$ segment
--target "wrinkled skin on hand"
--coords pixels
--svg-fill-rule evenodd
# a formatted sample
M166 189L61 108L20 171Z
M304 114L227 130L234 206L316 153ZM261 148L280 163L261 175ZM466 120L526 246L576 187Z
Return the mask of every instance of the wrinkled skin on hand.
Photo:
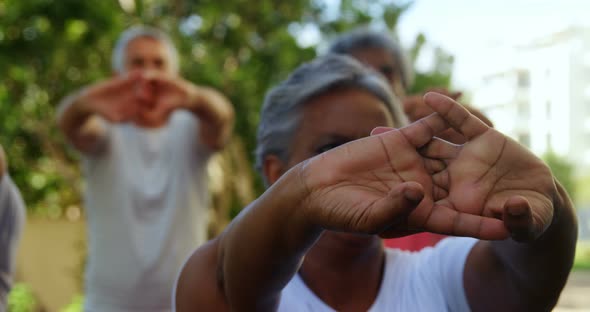
M88 106L91 111L114 123L133 122L140 126L148 128L159 127L166 123L171 113L177 109L186 108L189 103L197 98L197 88L187 81L179 77L146 71L141 72L137 71L96 84L84 90L82 96L83 100Z
M421 95L410 95L403 98L402 100L404 111L411 121L416 121L433 113L433 109L424 101L424 96L420 94ZM450 128L436 135L438 137L456 144L462 144L467 141L464 136L453 128ZM452 92L443 88L434 88L429 91L431 92L435 92L446 96L456 101L462 96L462 92ZM469 112L481 120L490 127L493 127L492 122L479 110L470 106L465 105Z
M131 122L136 118L140 103L136 93L136 87L141 77L140 72L134 72L127 75L116 77L90 86L82 90L80 96L81 102L86 104L87 109L94 113L99 115L110 122L115 123Z
M504 239L511 235L518 240L529 240L540 236L553 220L553 203L556 190L552 174L547 166L527 149L485 124L452 99L439 94L430 93L425 96L425 102L436 112L402 129L376 128L371 137L348 143L304 162L300 167L300 176L307 192L303 206L308 219L320 227L330 230L376 234L386 237L400 236L415 232L424 231L460 236L469 236L482 239ZM460 146L434 137L450 127L466 138L467 142Z
M512 236L518 240L527 240L536 238L544 232L553 220L554 209L553 205L557 195L557 191L553 176L548 166L523 146L485 124L452 99L439 94L430 93L425 96L425 102L458 132L466 138L467 142L461 145L454 145L441 140L434 140L422 150L425 156L445 160L447 168L433 175L433 183L448 191L448 196L439 199L435 202L436 214L448 217L455 217L450 211L462 211L474 215L481 215L501 219ZM458 218L456 224L468 223L470 218ZM474 223L472 232L476 232L479 225ZM440 228L446 232L447 228Z
M189 82L181 78L159 74L147 75L140 81L138 94L143 104L139 114L138 120L149 127L160 126L166 123L171 113L177 109L189 109L188 105L196 100L198 93L198 89Z

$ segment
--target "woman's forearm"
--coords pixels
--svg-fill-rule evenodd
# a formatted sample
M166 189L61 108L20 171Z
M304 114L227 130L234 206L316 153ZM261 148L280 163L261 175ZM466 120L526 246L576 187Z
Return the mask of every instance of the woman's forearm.
M563 187L556 181L557 192L553 201L555 215L552 223L542 236L532 242L520 243L513 240L497 241L489 243L493 251L507 272L510 281L517 291L520 298L525 306L548 309L555 304L570 272L573 262L577 237L577 222L573 205Z
M307 220L300 206L306 194L298 176L299 166L295 166L260 197L241 213L224 235L222 239L219 262L222 266L220 279L223 284L224 292L232 309L248 309L263 311L275 309L279 301L281 291L297 271L306 252L321 234L322 230Z

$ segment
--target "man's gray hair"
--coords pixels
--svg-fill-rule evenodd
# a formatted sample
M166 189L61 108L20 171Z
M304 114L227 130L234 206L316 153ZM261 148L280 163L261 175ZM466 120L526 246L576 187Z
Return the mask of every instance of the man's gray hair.
M152 27L140 25L137 26L133 26L122 32L117 41L112 53L112 70L118 73L123 73L125 70L125 57L126 49L130 42L141 37L148 37L163 43L168 48L170 55L170 68L175 72L177 72L179 67L178 54L176 49L169 35L159 29Z
M284 162L288 162L291 143L298 128L302 117L302 108L304 104L314 97L339 88L352 88L366 91L381 100L388 108L396 127L406 126L408 122L399 101L392 93L387 83L381 75L352 58L344 55L329 54L299 66L285 81L276 86L267 93L261 112L257 135L256 162L256 167L263 177L262 166L265 157L270 154L275 155Z
M346 54L351 54L356 51L368 48L377 48L387 50L392 56L394 61L399 69L403 88L407 90L413 82L413 73L411 65L408 60L398 41L385 32L379 32L364 28L359 28L343 34L336 38L329 48L329 53Z

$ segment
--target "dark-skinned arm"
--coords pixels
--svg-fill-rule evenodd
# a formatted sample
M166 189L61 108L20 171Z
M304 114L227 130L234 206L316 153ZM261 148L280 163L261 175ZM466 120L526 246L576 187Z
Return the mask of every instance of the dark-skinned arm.
M464 276L466 293L473 311L549 311L554 307L565 284L573 263L577 236L577 227L575 215L572 203L562 186L556 181L556 191L553 197L554 215L552 223L540 237L529 242L520 242L513 239L502 241L479 241L468 257ZM514 216L515 222L527 219L531 216L526 214L521 216Z
M427 93L424 101L455 130L466 138L466 143L458 145L436 139L424 151L435 157L445 159L448 168L432 176L437 186L448 190L448 196L435 203L440 207L454 207L461 211L486 215L501 220L510 237L503 240L478 242L468 256L464 272L465 292L473 311L549 311L556 303L560 293L564 286L573 262L577 237L577 226L573 205L563 187L558 183L545 163L526 148L487 125L454 100L436 93ZM457 220L460 225L465 220Z
M299 204L304 195L297 176L298 169L294 169L285 175L259 198L244 210L221 236L200 248L192 255L181 273L176 290L176 310L180 312L199 310L222 311L227 310L238 311L243 310L272 311L277 308L282 288L286 285L298 269L306 251L319 236L321 232L318 227L309 223L300 213Z
M425 230L453 228L454 232L484 238L505 237L505 230L498 219L471 215L466 222L458 223L444 215L430 213L433 207L431 195L423 191L432 188L431 179L416 149L431 140L433 128L445 127L443 122L432 123L427 119L398 130L390 131L345 144L310 159L293 167L236 218L219 238L199 249L194 253L181 273L176 292L176 307L178 311L207 310L240 310L273 311L279 303L281 291L297 271L307 251L325 230L370 234L389 232L394 225L401 225L411 211L418 212L415 222L425 225ZM473 231L475 225L484 225L477 231ZM460 217L463 213L456 211L449 211Z

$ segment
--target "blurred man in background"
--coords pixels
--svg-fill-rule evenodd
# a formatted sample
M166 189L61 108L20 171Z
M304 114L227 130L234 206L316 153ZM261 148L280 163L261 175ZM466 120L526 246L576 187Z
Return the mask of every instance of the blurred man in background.
M112 57L114 77L86 87L66 98L60 106L59 126L72 145L82 153L86 183L85 205L88 217L89 237L89 257L86 272L86 294L85 311L169 311L172 285L177 272L190 251L206 241L208 198L206 165L211 155L225 145L232 131L234 116L233 108L225 97L211 88L196 85L180 77L177 52L169 37L158 29L140 26L129 29L122 33L114 49Z

